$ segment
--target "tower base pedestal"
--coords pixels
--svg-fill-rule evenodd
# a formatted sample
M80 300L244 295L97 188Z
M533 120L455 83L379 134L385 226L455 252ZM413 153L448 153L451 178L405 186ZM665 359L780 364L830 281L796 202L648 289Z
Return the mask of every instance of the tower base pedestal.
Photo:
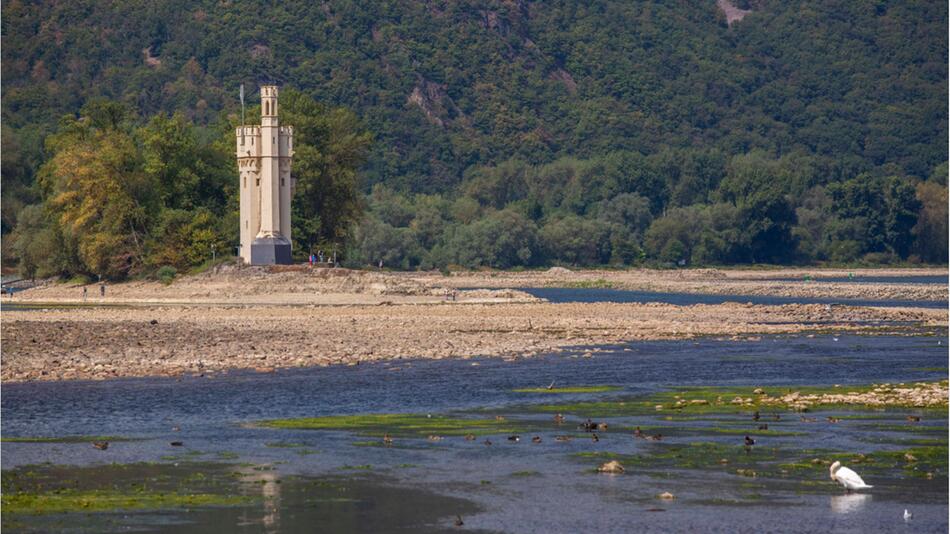
M291 250L291 244L289 240L281 236L277 237L260 237L255 239L251 244L251 265L268 265L281 264L283 265L292 263Z

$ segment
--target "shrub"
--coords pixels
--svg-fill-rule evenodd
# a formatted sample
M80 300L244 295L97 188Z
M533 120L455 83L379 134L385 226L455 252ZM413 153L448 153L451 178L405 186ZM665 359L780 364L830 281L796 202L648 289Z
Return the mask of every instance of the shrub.
M171 283L177 274L177 270L173 267L167 265L160 268L156 271L156 276L158 280L167 285Z

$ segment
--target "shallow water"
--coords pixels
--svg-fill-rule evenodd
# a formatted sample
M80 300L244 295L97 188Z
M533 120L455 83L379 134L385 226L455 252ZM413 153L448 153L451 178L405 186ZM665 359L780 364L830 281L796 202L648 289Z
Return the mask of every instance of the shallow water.
M105 452L84 443L2 443L3 469L43 462L80 465L140 462L183 463L205 461L267 466L271 477L353 477L363 481L362 522L385 526L403 487L407 505L421 491L451 497L427 528L451 528L457 510L465 510L465 530L527 532L802 531L860 532L903 529L915 532L947 531L947 473L940 473L932 480L879 470L866 477L876 488L866 495L846 495L821 472L805 476L743 478L733 468L693 469L661 464L614 476L591 473L602 459L577 457L576 453L605 452L649 456L679 445L705 441L741 450L742 433L756 430L746 414L667 420L665 414L607 418L612 427L640 425L663 428L665 439L656 443L633 439L629 431L607 431L596 444L582 435L567 444L553 440L566 430L551 424L551 414L533 409L540 403L620 399L677 386L855 384L947 379L947 337L937 337L781 336L752 341L702 340L634 343L608 347L585 358L585 349L528 359L406 360L355 366L280 371L270 374L232 373L211 378L129 379L4 385L2 399L2 436L110 435L136 439L113 442ZM517 444L497 435L492 446L448 436L440 442L400 437L394 447L377 447L379 439L345 432L272 429L246 426L261 419L368 413L452 413L483 411L534 424L543 442L534 445L525 434ZM847 419L835 424L823 423L824 413L813 414L820 422L803 424L794 413L769 423L772 430L803 432L799 435L759 437L748 461L757 461L773 449L788 453L814 448L851 453L908 448L901 439L946 440L946 413L922 412L925 420L904 432L906 410L864 413L868 419ZM276 510L281 531L328 524L332 509L303 515L291 489ZM512 389L545 386L554 381L559 386L616 384L622 390L595 394L519 394ZM235 514L169 514L194 532L237 520ZM568 430L588 416L601 421L598 413L566 413ZM900 519L904 507L915 512L911 526ZM667 490L678 498L662 502L654 497ZM333 530L360 532L354 523ZM716 432L717 428L739 429L739 435ZM183 447L170 447L171 440L182 440ZM170 530L166 523L148 529Z
M923 301L888 299L884 300L864 299L845 299L817 297L793 297L750 295L728 295L654 292L599 288L547 288L519 288L520 290L555 303L579 302L583 303L600 302L633 303L663 303L684 306L699 304L716 305L728 302L749 303L761 305L808 304L833 304L859 306L898 307L947 308L948 301Z

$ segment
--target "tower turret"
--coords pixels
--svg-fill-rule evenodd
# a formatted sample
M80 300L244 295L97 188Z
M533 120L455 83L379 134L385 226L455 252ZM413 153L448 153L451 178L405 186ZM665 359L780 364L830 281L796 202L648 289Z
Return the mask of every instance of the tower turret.
M256 265L291 263L291 232L290 219L293 184L290 174L293 151L292 146L293 127L280 127L278 119L278 87L271 85L261 86L261 126L242 126L237 133L237 155L240 174L241 238L241 255L245 262Z

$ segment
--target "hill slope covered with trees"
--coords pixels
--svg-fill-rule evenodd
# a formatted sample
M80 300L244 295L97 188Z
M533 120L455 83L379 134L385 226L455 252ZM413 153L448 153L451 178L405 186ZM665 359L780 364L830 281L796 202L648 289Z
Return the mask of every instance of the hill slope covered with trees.
M220 141L238 113L237 86L275 80L332 109L346 107L360 118L345 131L371 133L373 141L359 167L366 209L359 226L332 232L320 231L319 214L297 214L297 228L310 227L306 240L347 241L351 261L405 266L635 263L647 259L716 263L917 259L946 262L947 4L935 1L738 1L752 13L730 26L713 0L569 2L346 2L86 2L6 2L3 7L3 231L9 233L26 205L28 217L51 216L50 192L38 185L41 166L56 158L56 143L43 143L50 134L62 135L62 116L101 99L125 105L141 127L157 115L180 113L201 146L219 146L211 176L227 175L228 145ZM236 207L223 184L204 207L220 218ZM234 241L224 226L219 239Z

